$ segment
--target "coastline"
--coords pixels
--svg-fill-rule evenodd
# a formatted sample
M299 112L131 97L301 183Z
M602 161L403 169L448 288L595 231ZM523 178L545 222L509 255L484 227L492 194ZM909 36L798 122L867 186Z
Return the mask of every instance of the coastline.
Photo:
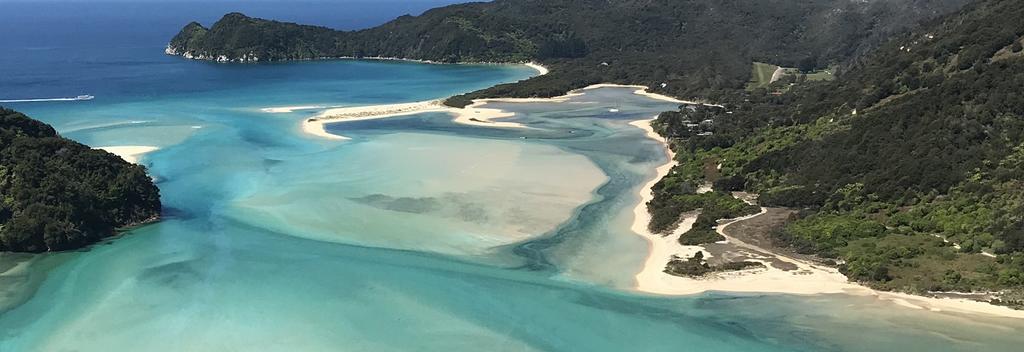
M766 268L719 273L709 278L689 278L670 275L663 272L665 266L673 256L689 257L698 251L708 252L701 246L683 246L677 243L678 236L690 229L697 215L683 219L683 223L671 234L664 236L649 233L647 227L650 217L645 204L653 198L651 188L675 166L674 155L664 138L656 133L651 126L652 118L629 123L645 131L647 137L656 140L664 146L669 161L656 168L656 176L640 188L640 201L634 209L633 232L648 242L649 251L642 270L635 275L636 284L633 291L659 295L694 295L712 291L804 295L839 294L874 297L906 308L988 315L998 317L1024 318L1024 312L983 302L960 298L936 298L903 293L878 291L850 281L836 269L802 261L772 253L774 258L796 266L797 270L786 271L766 265ZM345 140L350 138L329 133L323 128L326 124L410 115L426 112L446 112L453 115L453 122L479 126L507 128L529 128L518 123L491 120L515 116L512 112L480 107L490 102L563 102L588 90L602 88L637 88L633 93L654 99L681 104L725 107L719 104L682 100L649 91L647 86L601 83L573 90L561 96L546 98L496 98L474 99L472 104L460 109L441 105L442 100L329 109L302 122L302 131L313 136L337 140ZM307 107L301 107L262 108L264 112L289 112ZM719 233L730 224L765 213L763 209L761 213L721 223L718 229ZM543 74L549 72L542 66L531 63L525 64ZM402 59L364 58L365 59L415 61ZM736 240L727 237L727 242Z
M229 59L225 56L216 56L196 55L191 52L180 52L173 48L168 44L164 50L164 54L172 56L176 56L191 60L204 61L209 61L219 63L246 63L269 62L294 61L342 60L360 60L383 61L393 61L439 65L524 65L538 71L538 75L546 75L550 70L535 61L517 62L445 62L430 60L380 56L365 57L347 56L329 56L313 58L278 60L262 60L252 57L246 57L235 59Z
M581 95L583 91L601 88L638 88L633 93L654 99L682 104L724 107L721 105L681 100L660 94L647 92L647 86L602 83L573 90L561 96L546 98L492 98L474 99L473 103L463 108L443 106L443 99L417 102L387 104L334 108L328 109L302 122L301 131L312 136L336 140L348 140L348 137L328 133L325 128L325 124L376 119L409 115L428 112L445 112L453 116L452 122L468 125L503 128L530 128L520 123L515 122L493 121L500 118L514 117L514 113L499 109L481 108L485 104L495 102L519 103L542 102L563 102L573 97ZM287 113L301 110L321 108L318 106L290 106L286 107L270 107L259 109L266 113ZM547 69L535 63L527 63L526 65L537 70L540 75L547 74Z
M652 119L634 121L629 124L646 131L646 136L662 144L669 160L656 168L656 176L640 188L640 200L634 210L633 232L648 242L649 251L642 269L635 276L636 283L633 289L638 292L660 295L693 295L714 291L744 293L762 293L803 295L844 294L858 296L871 296L909 309L925 309L936 312L951 312L1024 319L1024 311L988 303L961 298L940 298L915 295L906 293L878 291L850 281L836 269L807 262L774 253L727 236L723 230L731 224L765 214L765 207L760 213L726 221L717 227L717 232L726 237L726 242L748 249L771 254L773 258L795 266L796 270L785 271L771 266L761 260L753 259L766 264L765 268L717 273L707 277L695 278L675 276L664 272L665 265L675 256L687 258L699 251L710 253L702 246L685 246L678 243L679 236L689 230L696 220L697 213L686 214L681 224L671 234L664 236L650 233L647 228L650 218L646 203L653 198L652 188L675 164L674 153L668 146L666 139L655 132L651 125Z
M542 76L547 74L550 72L549 69L537 63L533 62L528 62L524 64L524 65L537 71L538 71L538 76Z
M92 149L102 150L116 155L128 162L134 164L139 164L140 159L146 154L158 150L158 147L150 146L105 146L103 147L96 147Z

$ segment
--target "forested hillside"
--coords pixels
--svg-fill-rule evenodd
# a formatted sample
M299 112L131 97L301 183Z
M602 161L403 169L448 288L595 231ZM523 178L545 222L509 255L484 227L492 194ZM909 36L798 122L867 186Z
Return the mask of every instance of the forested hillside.
M161 208L158 190L141 166L130 164L115 155L60 137L52 127L9 109L0 108L0 218L0 251L42 252L74 249L90 244L113 234L116 228L152 220L159 216Z
M473 98L501 96L553 96L594 83L605 82L649 85L655 91L685 98L708 98L734 88L742 88L749 76L751 62L760 61L794 67L822 67L851 60L895 33L903 32L920 21L956 10L968 0L812 0L802 1L780 0L739 1L699 0L499 0L491 2L454 5L430 10L420 16L404 16L376 28L351 32L250 18L238 13L228 14L208 29L195 22L186 26L168 45L168 53L203 59L241 62L349 57L388 57L453 62L510 62L539 61L550 67L552 73L515 84L502 85L449 100L449 105L464 106Z
M762 204L805 209L774 237L777 242L801 251L839 259L845 275L881 288L914 291L1002 291L1004 300L1020 305L1024 284L1024 97L1023 8L1015 0L979 0L960 12L887 43L833 81L774 85L738 98L724 109L686 109L661 115L656 124L660 132L673 139L681 164L658 185L654 205L664 224L678 215L676 202L696 184L712 181L720 191L743 189L760 193ZM703 136L695 134L681 121L710 118L716 122ZM721 169L709 174L707 165L721 165Z

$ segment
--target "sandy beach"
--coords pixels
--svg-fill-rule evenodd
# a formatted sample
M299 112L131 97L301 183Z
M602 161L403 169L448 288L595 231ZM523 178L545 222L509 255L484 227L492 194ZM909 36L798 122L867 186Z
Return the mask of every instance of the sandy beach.
M676 295L688 295L711 291L754 292L772 292L798 294L839 293L858 286L846 283L847 279L836 271L832 272L804 265L798 273L792 273L772 268L719 274L718 277L705 279L688 278L671 275L664 272L666 264L675 257L687 258L699 251L710 253L702 246L684 246L678 243L679 237L691 228L697 217L697 213L688 214L679 226L670 234L666 236L651 233L647 227L651 218L646 205L653 198L652 187L667 174L675 164L673 152L667 148L666 140L655 132L651 126L652 120L638 120L630 124L644 130L648 137L663 143L669 161L656 168L656 176L641 188L640 201L634 209L633 231L649 242L650 251L640 272L636 274L636 289L643 292ZM719 226L719 233L727 226ZM732 222L745 219L740 217Z
M808 295L823 294L846 294L875 297L906 308L988 315L1000 317L1024 318L1024 311L967 299L926 297L902 293L877 291L850 281L837 269L784 256L728 236L725 231L730 225L765 214L766 207L760 213L722 222L716 231L727 239L719 244L731 244L753 258L748 259L765 263L765 268L718 273L699 278L690 278L671 275L664 272L666 264L676 257L687 258L701 250L708 259L710 252L703 246L684 246L678 243L679 236L689 230L696 221L697 212L685 214L682 222L671 234L664 236L650 233L647 228L650 218L646 203L653 198L651 188L675 166L674 156L663 137L657 134L651 126L651 120L639 120L630 124L644 130L648 137L663 143L670 161L656 168L656 177L641 188L640 201L634 209L633 232L648 241L650 251L640 272L636 274L636 291L664 295L692 295L711 291ZM785 263L796 269L783 270L772 265L772 261Z
M159 149L158 147L148 146L106 146L104 147L100 147L92 148L106 151L119 156L124 160L130 163L138 164L140 158L146 154Z
M538 71L538 75L545 75L549 73L549 69L539 64L532 62L528 62L523 65L532 68Z

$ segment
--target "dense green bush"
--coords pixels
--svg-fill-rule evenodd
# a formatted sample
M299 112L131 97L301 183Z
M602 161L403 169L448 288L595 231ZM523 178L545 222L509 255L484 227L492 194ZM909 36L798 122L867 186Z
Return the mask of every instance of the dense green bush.
M228 14L208 29L191 22L168 45L174 52L212 59L275 61L332 57L391 57L449 62L509 62L540 61L552 68L549 77L536 77L520 83L489 88L449 100L448 105L463 106L475 98L516 96L551 97L594 83L608 82L646 85L659 92L681 97L709 96L745 86L752 61L765 61L788 66L822 66L856 57L881 43L889 34L905 31L918 21L957 9L968 0L896 0L872 2L868 5L841 0L691 1L658 0L652 1L501 0L448 6L430 10L419 16L403 16L378 27L350 32L251 18L238 13ZM844 16L832 15L839 10Z
M0 227L0 251L15 251L36 252L66 250L81 247L113 234L117 227L140 223L158 217L161 208L158 190L141 166L129 164L117 156L62 138L49 126L12 110L0 108Z
M723 165L721 180L742 176L747 190L759 192L761 204L807 208L790 223L771 235L778 244L791 246L800 252L838 258L841 270L852 278L881 288L924 292L931 290L995 290L1024 291L1024 183L1024 96L1016 93L1024 90L1024 56L996 54L1004 49L1011 52L1024 34L1024 9L1011 0L985 0L973 2L965 10L885 44L830 82L809 82L750 91L730 98L729 113L715 117L715 138L681 135L673 140L680 164L672 182L702 183L705 175L698 170L710 159ZM659 122L669 134L689 112L662 114ZM672 204L673 192L656 193L652 204Z
M884 235L886 231L883 225L876 222L847 215L820 214L792 222L782 231L776 233L776 239L793 246L803 253L816 253L831 257L839 256L838 250L847 246L850 242L861 239L878 237Z

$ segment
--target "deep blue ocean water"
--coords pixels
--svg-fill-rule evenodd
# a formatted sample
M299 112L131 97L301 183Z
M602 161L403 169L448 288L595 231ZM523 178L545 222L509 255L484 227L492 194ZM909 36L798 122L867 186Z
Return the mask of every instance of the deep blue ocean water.
M653 167L665 161L659 145L627 123L672 108L672 104L639 97L627 89L594 90L565 104L505 104L529 130L504 130L457 125L441 113L328 125L328 131L353 138L340 142L301 134L298 124L317 110L270 114L260 109L284 106L345 106L431 100L529 76L535 72L520 66L444 65L362 61L340 61L242 65L199 62L163 55L165 42L191 19L209 25L226 11L346 28L361 28L407 12L419 12L431 3L386 2L340 3L223 2L207 3L1 3L0 100L95 95L92 101L4 104L53 125L65 136L93 146L145 145L161 148L142 159L161 189L166 218L80 252L36 256L0 255L0 321L0 351L124 350L213 351L244 350L317 351L354 350L507 351L744 351L1013 350L1022 342L1020 322L914 310L865 297L710 294L688 297L662 297L638 294L625 289L645 254L646 244L628 230L637 187L653 176Z

